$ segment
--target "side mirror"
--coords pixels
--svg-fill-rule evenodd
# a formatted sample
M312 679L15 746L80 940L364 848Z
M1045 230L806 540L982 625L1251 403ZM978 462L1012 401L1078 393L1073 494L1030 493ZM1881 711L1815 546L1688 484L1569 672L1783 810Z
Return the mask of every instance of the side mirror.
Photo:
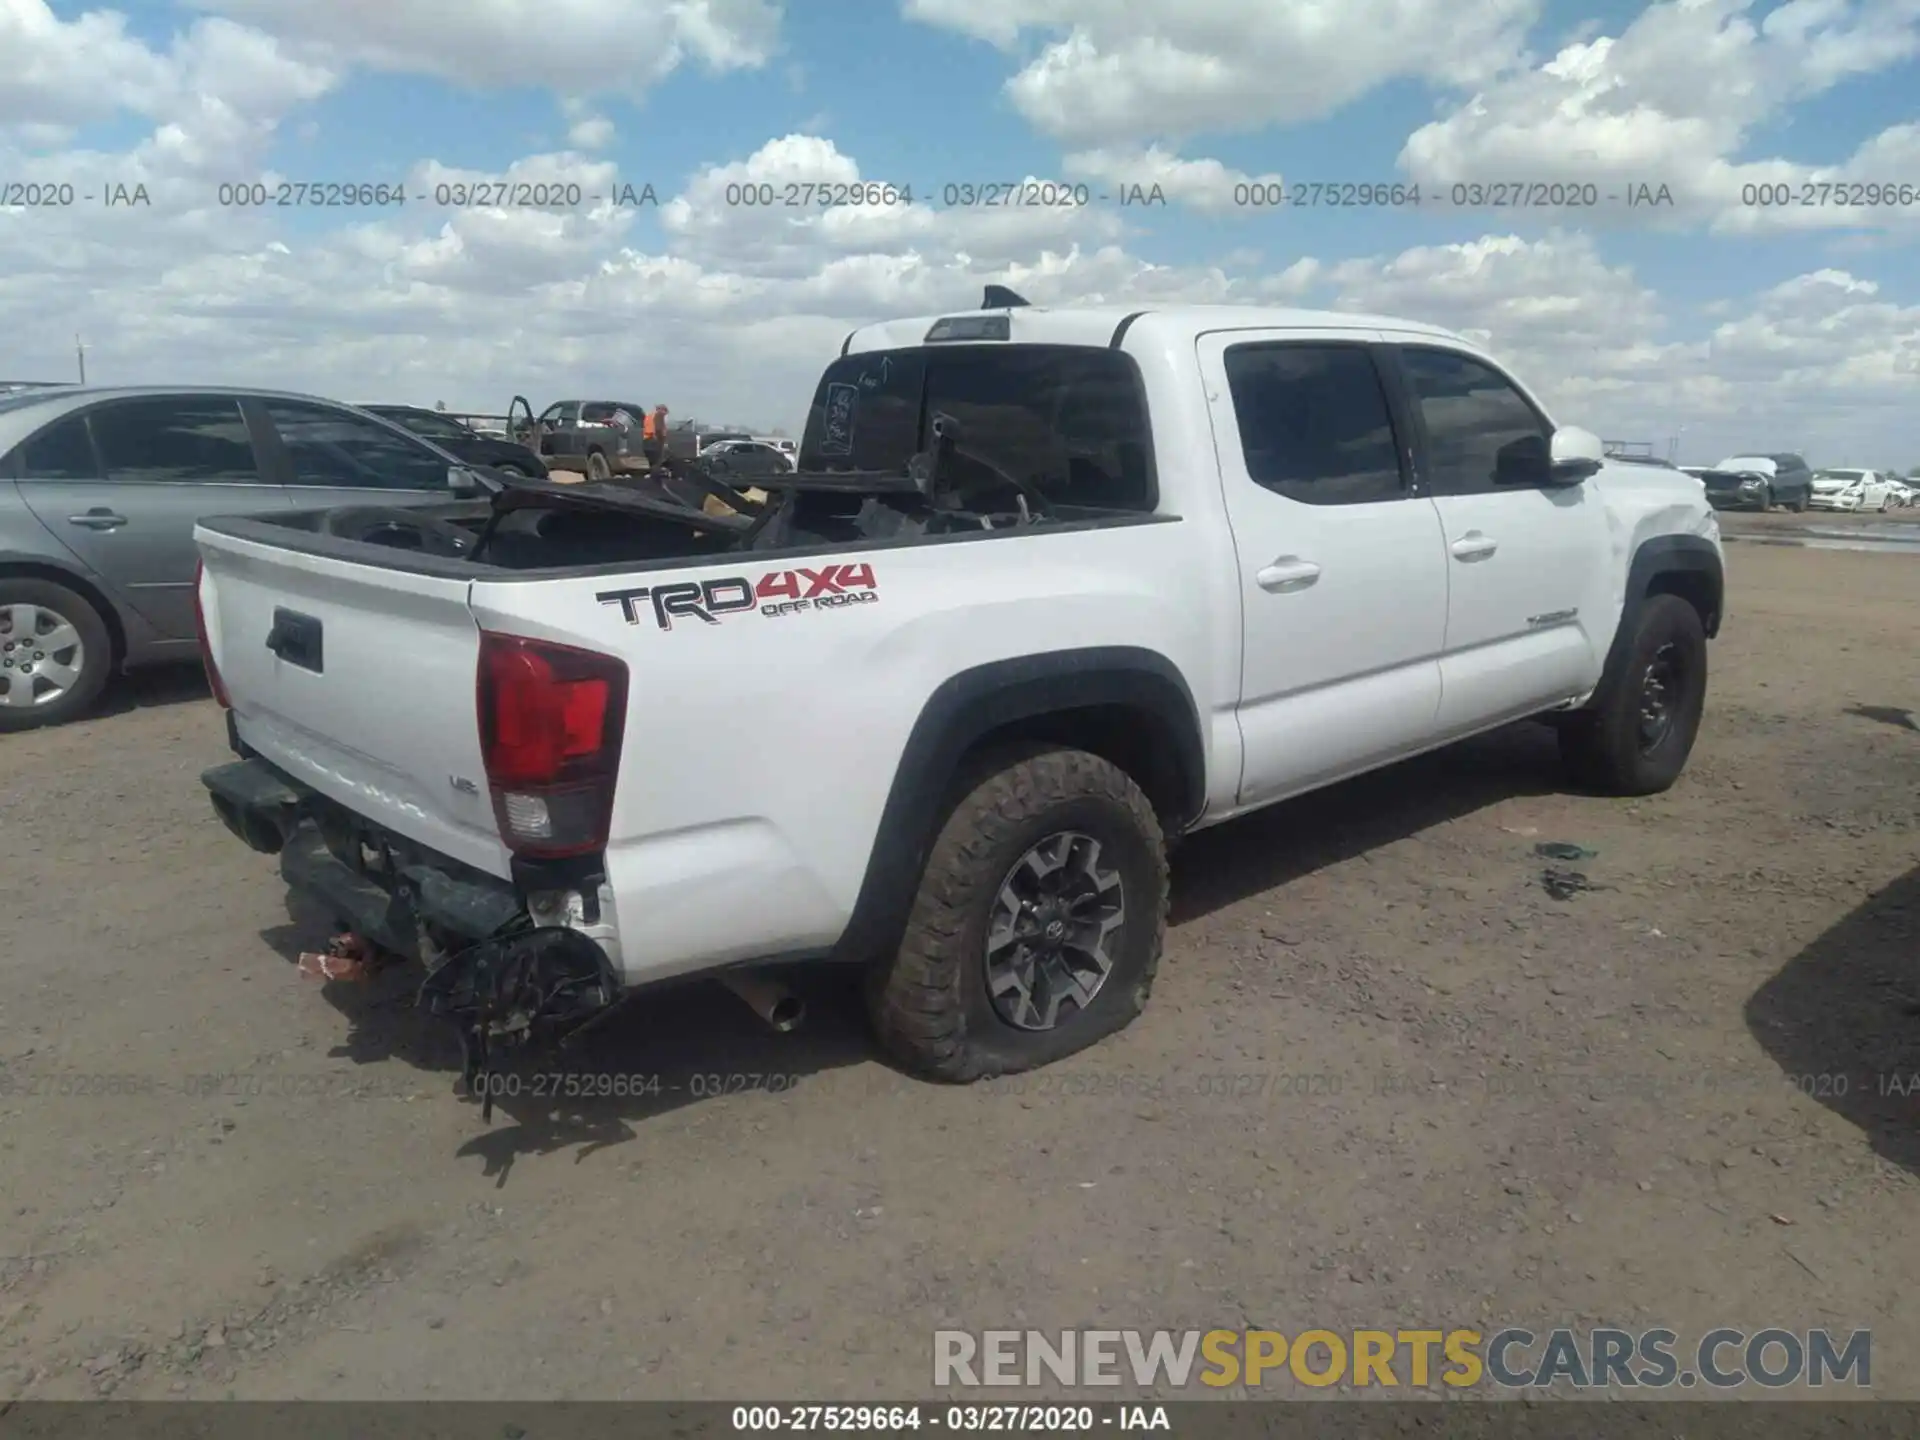
M487 487L478 474L464 466L449 466L447 472L447 485L450 492L457 497L472 497L486 493Z
M1605 452L1602 440L1592 432L1578 427L1566 426L1556 430L1551 438L1547 483L1558 486L1578 485L1599 472L1605 464Z

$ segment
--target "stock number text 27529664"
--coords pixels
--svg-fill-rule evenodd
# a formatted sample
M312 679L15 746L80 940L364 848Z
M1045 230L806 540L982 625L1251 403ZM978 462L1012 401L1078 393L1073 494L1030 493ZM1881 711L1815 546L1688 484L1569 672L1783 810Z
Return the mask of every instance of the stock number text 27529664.
M328 182L284 181L271 184L264 182L235 182L218 185L215 202L222 208L367 208L404 205L408 199L404 185L396 182Z

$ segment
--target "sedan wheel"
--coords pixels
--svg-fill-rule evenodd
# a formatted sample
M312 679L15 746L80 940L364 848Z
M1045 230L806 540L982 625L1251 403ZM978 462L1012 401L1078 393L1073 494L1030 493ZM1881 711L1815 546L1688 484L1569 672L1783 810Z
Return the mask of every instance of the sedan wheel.
M0 731L20 730L63 723L85 710L104 689L112 662L112 642L102 619L85 599L60 585L36 579L0 580Z

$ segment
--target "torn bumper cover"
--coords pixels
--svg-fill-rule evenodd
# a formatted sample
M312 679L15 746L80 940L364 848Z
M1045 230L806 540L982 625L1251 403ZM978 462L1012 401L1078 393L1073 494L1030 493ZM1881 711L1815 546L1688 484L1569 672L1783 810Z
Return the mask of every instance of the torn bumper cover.
M480 1093L490 1119L492 1092L486 1083L491 1057L504 1050L555 1043L613 1004L623 987L603 947L589 935L563 925L537 925L513 884L468 869L361 821L257 759L242 759L203 772L214 809L228 829L259 853L276 854L287 885L325 907L343 929L384 952L421 963L428 972L417 1003L460 1028L469 1093Z

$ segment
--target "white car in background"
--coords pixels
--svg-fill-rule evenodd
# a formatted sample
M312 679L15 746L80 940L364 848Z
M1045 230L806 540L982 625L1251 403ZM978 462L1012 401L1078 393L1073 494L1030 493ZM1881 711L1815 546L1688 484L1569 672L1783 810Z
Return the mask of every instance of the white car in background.
M1913 480L1890 477L1889 481L1896 504L1903 508L1912 507L1920 496L1920 487L1916 486Z
M1893 478L1873 469L1823 469L1814 473L1811 508L1848 512L1874 511L1883 513L1904 503L1895 493Z

